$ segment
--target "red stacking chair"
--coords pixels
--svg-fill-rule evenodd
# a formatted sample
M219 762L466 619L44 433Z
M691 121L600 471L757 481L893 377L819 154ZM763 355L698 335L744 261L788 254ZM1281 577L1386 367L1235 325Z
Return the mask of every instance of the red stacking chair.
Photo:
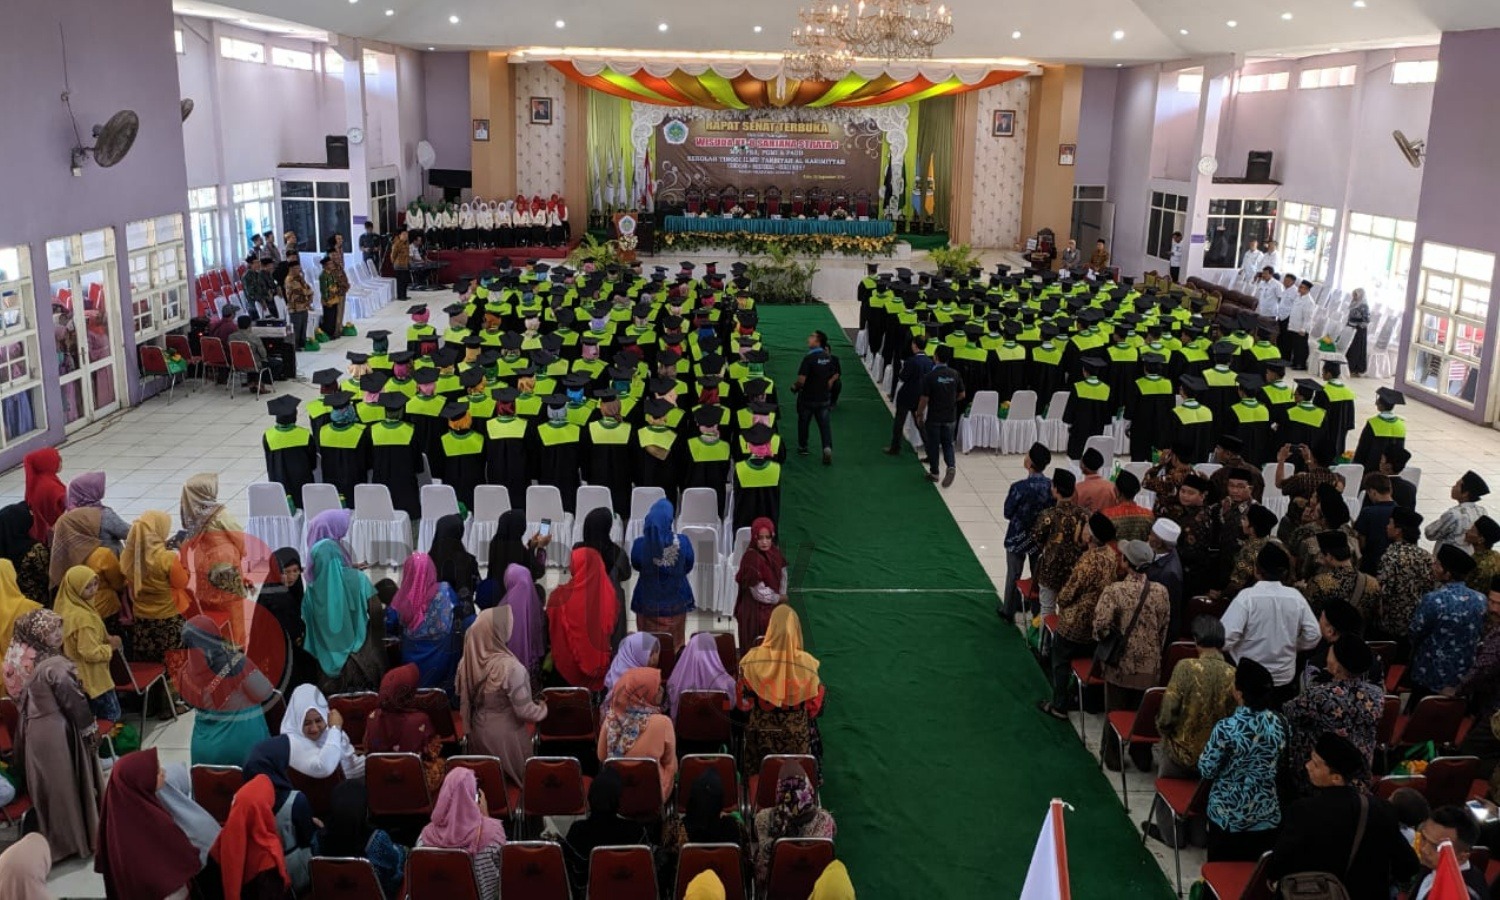
M189 769L194 801L222 824L226 821L233 798L244 782L242 770L236 766L194 765Z
M414 705L428 713L436 732L445 744L455 744L462 745L465 741L465 731L461 716L453 710L445 692L438 688L424 688L417 691Z
M233 373L249 376L255 378L257 395L261 392L275 379L269 366L260 366L256 361L250 344L246 341L229 341L230 356ZM235 379L230 377L230 392L232 397L235 387Z
M1095 673L1095 664L1092 658L1087 657L1071 660L1071 667L1078 687L1079 723L1079 729L1080 739L1087 745L1086 732L1087 714L1084 710L1084 700L1085 692L1088 688L1097 687L1102 688L1105 684L1104 680Z
M1184 660L1198 657L1196 644L1191 641L1177 641L1168 645L1164 654L1160 684L1167 685L1178 664Z
M378 877L371 862L364 858L314 857L310 864L312 895L317 900L381 900L383 893Z
M783 765L788 762L797 762L807 774L815 789L820 788L816 759L810 755L772 754L763 758L758 773L751 775L747 790L751 805L749 812L753 815L763 809L776 806L776 797L777 778Z
M171 697L164 665L150 662L129 662L120 650L115 650L110 661L110 671L116 693L141 697L142 713L141 729L144 734L150 694L153 688L160 686L174 722L177 718L175 703Z
M223 344L219 339L205 335L200 339L201 363L205 373L210 370L228 373L231 368L230 362Z
M834 858L834 842L827 838L779 838L774 843L765 900L804 900L811 895L817 878Z
M602 763L602 769L612 769L621 777L622 791L618 815L622 817L650 823L663 821L664 809L660 768L656 759L612 757Z
M1405 788L1410 788L1426 796L1427 788L1427 780L1425 775L1390 775L1375 779L1372 787L1375 795L1381 799L1388 800L1398 790Z
M590 900L658 900L656 874L651 848L641 845L626 846L602 846L594 848L590 856L587 896Z
M687 800L692 786L703 773L711 769L718 771L724 790L724 813L732 812L740 807L740 793L734 757L728 754L693 754L684 756L679 761L676 807L680 810L686 809Z
M1158 777L1155 782L1155 793L1147 815L1147 821L1154 821L1158 805L1164 805L1173 815L1174 838L1173 843L1177 845L1173 849L1178 896L1182 895L1182 875L1180 855L1182 842L1181 824L1206 815L1208 793L1213 781L1209 779L1198 780L1182 778ZM1143 844L1147 836L1143 833Z
M1399 716L1391 749L1401 752L1413 746L1430 741L1440 748L1445 745L1454 743L1466 712L1466 702L1461 699L1437 695L1429 695L1420 700L1410 716Z
M421 759L416 753L373 753L366 756L366 779L368 808L372 816L429 816L432 810L432 801L428 791Z
M543 691L542 698L548 709L548 716L537 724L535 744L538 752L543 752L550 744L588 744L592 748L597 740L599 724L598 712L593 705L590 692L585 688L548 688Z
M500 880L500 893L502 897L520 897L529 900L570 900L566 868L561 848L558 844L547 841L509 841L501 849Z
M475 755L452 756L445 760L445 771L450 772L457 768L467 768L474 772L479 789L484 793L490 817L502 820L509 819L519 802L520 788L507 782L499 759L493 756Z
M1267 852L1256 862L1226 862L1204 863L1200 875L1218 900L1272 900L1273 896L1264 875L1271 853Z
M330 709L338 711L343 719L343 730L355 747L360 749L364 749L364 738L368 717L379 705L378 694L374 692L352 692L336 694L328 698Z
M676 737L679 745L684 744L729 746L732 739L732 724L730 718L731 699L727 692L717 690L702 691L685 691L681 694L674 724Z
M518 830L524 827L528 820L549 816L577 816L586 814L588 781L583 775L579 761L571 757L552 757L534 756L527 760L518 817Z
M333 790L345 780L342 769L335 770L333 774L322 778L315 778L293 769L288 770L289 779L294 788L306 796L315 816L325 819L332 810L331 802Z
M650 632L658 639L659 647L658 667L662 674L662 680L664 684L670 677L675 665L677 650L673 636L669 633L663 632Z
M1426 795L1432 808L1443 806L1464 804L1469 798L1472 785L1476 778L1480 765L1480 758L1472 756L1442 756L1430 761L1423 773L1427 784Z
M407 900L482 900L470 856L462 849L420 847L412 850L408 858L406 874Z
M143 344L138 347L140 362L140 377L142 381L152 378L166 378L168 385L167 406L170 404L179 375L169 370L165 352L162 348L149 344Z
M697 875L706 870L713 870L725 890L726 900L745 900L744 866L740 847L735 844L713 843L689 843L681 847L673 897L677 900L684 898L689 884Z
M1146 693L1137 711L1121 710L1107 713L1105 741L1113 737L1119 745L1120 757L1121 794L1125 809L1129 811L1128 792L1125 785L1125 755L1128 748L1137 743L1156 744L1162 740L1156 726L1156 719L1165 695L1165 687L1151 687ZM1103 758L1101 753L1100 764L1102 770Z
M166 334L165 341L168 351L177 353L188 365L188 371L191 372L194 367L200 367L198 377L202 378L201 365L201 356L193 352L190 341L186 335L178 334Z

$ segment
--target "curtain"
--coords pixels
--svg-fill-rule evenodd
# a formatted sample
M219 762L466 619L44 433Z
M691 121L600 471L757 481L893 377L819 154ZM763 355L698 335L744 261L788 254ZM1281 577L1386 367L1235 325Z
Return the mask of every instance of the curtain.
M914 203L916 186L915 175L917 170L919 125L921 106L919 102L908 103L909 110L906 151L903 163L905 198L902 198L901 208L908 211L907 216L914 219L921 214L920 204Z
M932 186L936 191L933 217L937 230L946 230L949 220L951 189L951 175L954 157L954 133L955 97L940 97L921 101L921 124L918 129L916 142L918 166L917 175L922 178L924 191L928 189L927 176L929 171L934 175Z
M634 174L633 153L630 140L631 122L631 106L630 101L593 90L587 90L587 126L588 208L595 211L626 207L632 205Z

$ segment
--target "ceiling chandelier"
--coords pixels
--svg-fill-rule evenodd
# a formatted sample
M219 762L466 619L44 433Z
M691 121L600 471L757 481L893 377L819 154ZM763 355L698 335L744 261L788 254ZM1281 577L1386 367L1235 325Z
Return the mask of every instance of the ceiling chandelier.
M890 61L932 58L934 48L952 35L953 27L951 12L943 5L934 6L931 0L862 0L856 5L846 5L836 14L842 39L853 55Z
M786 76L800 80L821 81L835 81L847 75L852 66L853 58L842 35L845 12L835 5L824 7L803 8L799 12L800 25L792 30L791 47L784 53L783 70Z

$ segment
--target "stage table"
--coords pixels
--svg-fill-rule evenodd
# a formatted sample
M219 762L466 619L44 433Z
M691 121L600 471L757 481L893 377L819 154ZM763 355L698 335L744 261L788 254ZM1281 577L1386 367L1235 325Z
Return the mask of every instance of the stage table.
M851 218L842 220L749 218L725 218L721 216L698 217L668 215L665 220L665 230L670 233L734 233L741 232L778 235L827 234L874 238L887 237L894 232L894 223L884 219L860 220Z

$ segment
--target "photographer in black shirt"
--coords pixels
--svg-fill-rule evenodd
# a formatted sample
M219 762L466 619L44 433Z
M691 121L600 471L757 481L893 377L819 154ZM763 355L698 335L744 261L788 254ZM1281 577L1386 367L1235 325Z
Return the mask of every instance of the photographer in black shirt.
M806 339L809 349L801 364L797 378L791 389L797 395L798 441L798 455L808 456L809 423L816 417L822 445L822 459L825 466L832 463L832 435L830 415L833 389L840 377L837 363L827 350L827 335L821 331L815 331Z
M951 367L953 348L947 345L939 345L935 352L936 366L923 377L915 419L925 436L930 481L938 481L938 455L940 448L947 469L942 478L942 487L950 487L956 475L956 459L954 445L960 406L965 397L965 388L959 373Z

